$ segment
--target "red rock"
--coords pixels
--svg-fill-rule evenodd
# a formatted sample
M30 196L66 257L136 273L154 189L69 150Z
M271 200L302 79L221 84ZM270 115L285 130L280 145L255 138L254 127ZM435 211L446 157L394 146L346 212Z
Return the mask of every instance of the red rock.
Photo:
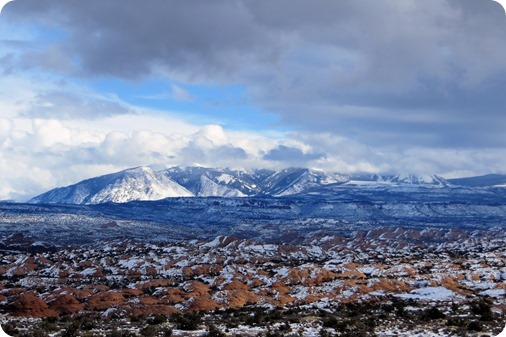
M104 293L100 293L90 296L87 301L86 305L86 309L93 310L105 310L116 306L126 301L125 297L121 293L117 292L106 292Z
M25 292L14 297L10 305L7 306L7 311L16 316L41 317L56 317L59 315L55 310L49 309L48 305L38 297L32 292Z
M50 308L62 314L72 314L80 312L84 309L84 305L79 302L73 295L69 294L64 294L49 304Z

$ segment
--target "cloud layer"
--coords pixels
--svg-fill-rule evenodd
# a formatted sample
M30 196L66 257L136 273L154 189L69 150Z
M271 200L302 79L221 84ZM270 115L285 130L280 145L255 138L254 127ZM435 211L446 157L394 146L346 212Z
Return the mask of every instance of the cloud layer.
M435 173L452 176L505 171L506 79L506 20L502 6L491 0L313 0L277 0L256 2L245 0L146 1L128 0L16 0L5 5L0 17L0 84L2 88L0 95L0 199L10 198L23 199L53 187L72 183L91 176L138 165L193 165L247 167L309 166L344 172L392 172ZM103 78L130 84L162 79L167 82L162 94L136 96L148 101L171 100L185 105L194 102L206 87L239 86L244 89L244 100L250 107L277 116L277 123L269 129L246 132L220 126L220 119L205 115L200 122L183 111L160 111L125 102L111 87L106 92L95 92L91 83ZM238 112L233 118L250 122Z
M52 188L71 184L90 177L142 165L151 165L158 168L180 165L199 165L213 167L254 168L315 167L343 173L365 172L378 173L384 172L437 173L450 177L501 170L506 164L506 151L501 149L493 150L433 150L425 148L417 148L408 150L384 148L382 152L330 133L314 134L308 132L288 134L275 138L265 135L225 130L217 125L208 125L195 129L190 125L182 132L171 131L163 132L132 128L119 131L104 131L92 128L90 122L72 123L68 121L61 122L53 119L34 119L28 127L21 130L16 126L20 121L0 118L0 199L12 199L23 201ZM132 115L101 120L105 123L136 125L135 121L143 116ZM159 124L166 124L166 119L158 119Z
M459 0L399 1L395 0L333 1L328 0L302 1L277 0L259 3L244 0L188 1L152 0L148 4L137 1L17 0L7 5L5 15L10 19L37 22L60 31L63 37L55 40L45 50L26 50L20 57L21 64L54 69L49 63L66 64L60 71L82 76L113 76L126 79L137 79L160 74L189 83L243 83L255 104L280 116L282 123L301 130L334 132L370 144L395 144L401 142L415 146L448 147L485 147L506 145L501 126L506 123L502 107L506 104L505 88L506 54L506 18L500 5L491 0ZM188 99L187 95L176 87L173 95Z

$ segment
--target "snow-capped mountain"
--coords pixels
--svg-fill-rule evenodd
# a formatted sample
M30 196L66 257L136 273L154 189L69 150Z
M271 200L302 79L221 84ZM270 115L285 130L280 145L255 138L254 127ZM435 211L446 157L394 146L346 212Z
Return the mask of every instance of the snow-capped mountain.
M345 183L350 179L346 176L337 174L328 173L318 170L295 168L291 168L275 172L264 181L262 185L264 194L276 196L283 196L295 194L319 187Z
M506 176L499 175L448 180L436 175L419 176L415 175L389 175L367 174L347 176L340 174L305 168L291 168L277 171L264 169L244 170L219 169L199 167L175 167L159 171L146 167L139 167L82 181L76 184L61 188L57 188L31 199L30 203L94 204L110 202L120 203L138 200L158 200L170 197L232 197L271 196L280 197L310 192L325 193L325 190L334 189L340 186L344 188L379 188L383 187L394 188L405 187L409 189L432 187L472 186L486 187L506 185Z
M76 184L67 187L57 188L31 199L29 203L52 203L75 204L96 204L110 202L121 203L136 200L160 200L168 197L193 196L191 192L172 180L164 174L153 170L147 167L138 167L111 174L85 180Z
M241 197L262 195L281 196L291 195L314 189L343 183L349 180L346 176L310 169L292 168L278 171L263 169L245 170L218 169L199 167L175 167L159 171L154 171L147 167L139 167L107 175L89 179L67 187L57 188L31 199L30 203L96 204L108 202L120 203L136 200L158 200L170 197Z
M382 184L405 185L413 185L436 186L442 187L451 185L449 181L442 177L435 175L418 175L408 174L386 175L374 174L370 175L366 174L360 175L352 175L349 180L349 184L374 183Z
M260 184L265 178L273 174L274 171L264 170L257 170L247 171L224 169L216 169L200 167L175 167L162 171L165 175L190 191L196 196L200 196L204 197L211 196L236 197L249 196L256 195L261 191Z

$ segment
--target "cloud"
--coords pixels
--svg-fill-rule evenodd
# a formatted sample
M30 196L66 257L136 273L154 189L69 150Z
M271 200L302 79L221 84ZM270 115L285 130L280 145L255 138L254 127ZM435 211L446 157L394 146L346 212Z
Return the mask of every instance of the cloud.
M2 11L5 5L11 1L13 0L1 0L0 3L0 12Z
M190 92L178 85L172 84L170 92L166 91L159 93L148 95L140 95L136 97L148 100L171 100L183 102L190 102L194 100L194 98Z
M250 1L204 0L187 1L165 0L136 1L16 0L4 8L0 22L1 119L0 124L0 198L20 198L95 175L138 165L190 165L196 163L208 166L263 167L309 166L342 172L387 172L432 173L453 176L504 171L506 139L504 135L506 96L506 18L502 9L492 0L439 0L435 1L399 0L315 0L310 2L295 0ZM209 113L205 122L176 111L157 111L127 104L113 94L95 93L90 89L96 81L112 79L136 84L155 79L175 83L162 94L144 98L191 102L194 96L187 88L195 88L195 95L206 96L205 88L230 85L241 87L241 105L278 116L271 129L246 132L224 128ZM241 113L234 114L241 125Z
M325 154L321 153L316 153L312 152L308 153L304 153L301 149L294 147L290 147L283 145L278 145L276 148L272 149L266 153L263 157L264 160L277 161L288 163L296 163L300 164L302 163L306 163L310 161L317 160L325 157Z
M146 129L138 122L140 115L122 115L103 119L98 123L93 124L89 121L61 121L53 119L33 119L28 127L22 127L19 119L0 118L0 199L14 199L22 201L55 187L68 185L90 177L142 165L154 165L158 167L167 167L179 165L201 165L211 167L254 168L263 167L277 169L293 166L320 168L330 171L346 173L365 172L390 173L433 173L449 177L496 172L501 172L506 164L506 149L477 150L473 149L462 150L448 149L371 147L347 138L328 133L317 134L306 132L278 135L274 137L251 132L228 131L217 125L207 125L197 128L176 126L173 130L163 130L166 125L179 123L169 118L153 119L152 123L161 127L158 131ZM110 126L121 120L116 130ZM101 130L97 125L108 126Z
M75 119L96 119L111 116L125 114L132 114L136 112L133 109L123 104L113 100L90 96L86 94L67 91L58 91L55 90L47 92L39 93L30 103L30 107L21 113L21 116L47 119L56 118L64 120Z
M176 100L177 101L192 101L193 99L192 95L186 90L183 88L179 86L173 84L171 87L172 89L172 96L171 94L172 99Z
M506 19L501 8L493 1L455 0L427 1L365 0L360 2L319 0L313 2L276 0L260 4L247 1L177 1L153 0L147 5L134 0L101 2L89 1L15 0L4 12L10 20L21 19L26 23L39 22L65 33L48 48L37 51L38 59L60 60L55 64L65 64L61 59L63 54L77 69L59 69L82 77L101 76L134 79L163 75L183 83L241 83L247 88L246 93L256 106L280 116L282 123L295 129L337 133L365 143L390 145L402 143L407 146L468 147L505 146L506 142L499 127L506 122L502 108L506 103L504 92L506 68ZM173 99L187 100L192 98L181 86L172 86ZM32 63L55 70L55 66L36 62Z
M68 185L95 175L105 174L131 167L144 165L169 166L198 164L207 166L246 167L262 167L262 160L257 154L267 151L272 141L256 141L263 136L235 132L230 135L218 125L209 125L198 128L184 127L184 123L164 117L155 119L151 116L151 121L162 130L167 123L175 125L174 130L154 131L141 128L146 125L135 122L141 117L137 115L123 115L109 118L117 121L120 117L125 125L118 124L118 129L111 128L101 129L96 125L107 125L109 117L102 119L100 124L89 121L62 121L54 119L32 119L30 125L20 128L19 118L0 118L0 169L2 173L0 180L0 199L14 199L23 201L37 194L58 186ZM239 138L247 146L234 145Z

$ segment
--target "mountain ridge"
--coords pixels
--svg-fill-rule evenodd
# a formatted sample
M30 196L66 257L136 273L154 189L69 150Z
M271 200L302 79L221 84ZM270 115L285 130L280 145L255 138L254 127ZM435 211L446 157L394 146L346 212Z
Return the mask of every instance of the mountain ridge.
M363 174L347 175L306 168L289 168L281 170L258 169L238 170L225 168L185 167L173 167L156 171L148 167L141 166L84 180L68 186L55 188L30 199L28 203L79 204L97 204L110 202L121 203L140 200L151 201L172 197L241 197L264 196L281 197L317 191L340 185L350 186L350 188L359 188L363 186L422 187L426 188L443 187L496 187L506 185L506 175L491 175L466 178L448 179L435 175L389 174L385 175L375 174Z

